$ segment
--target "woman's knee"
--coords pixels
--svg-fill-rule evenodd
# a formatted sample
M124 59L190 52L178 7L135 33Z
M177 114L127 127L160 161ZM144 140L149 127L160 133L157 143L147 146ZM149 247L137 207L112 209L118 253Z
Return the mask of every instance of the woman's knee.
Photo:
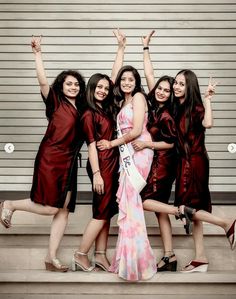
M47 213L50 215L56 215L59 211L60 209L55 207L49 206L47 206Z
M65 219L68 219L69 214L69 210L66 208L62 208L58 210L57 216Z

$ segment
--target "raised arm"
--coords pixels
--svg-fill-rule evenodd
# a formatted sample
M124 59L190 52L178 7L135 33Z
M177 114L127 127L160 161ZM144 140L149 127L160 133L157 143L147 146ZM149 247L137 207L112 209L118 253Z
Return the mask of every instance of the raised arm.
M113 31L114 34L117 39L118 47L115 60L113 66L112 70L111 77L112 82L115 82L117 75L120 69L123 65L124 56L124 52L126 44L126 38L125 34L118 29L117 29Z
M150 58L149 49L149 45L151 38L155 32L153 29L147 36L143 37L142 36L143 50L143 55L144 71L149 91L153 89L155 85L155 80L153 66Z
M35 56L35 58L36 72L41 91L44 97L47 98L49 91L49 86L45 71L42 58L41 47L41 36L39 37L34 37L33 35L31 43L32 50Z
M206 128L211 128L213 125L213 116L211 102L212 97L215 93L215 88L218 83L217 82L213 82L212 77L211 79L210 77L208 86L204 96L203 102L205 110L204 119L203 117L202 125Z

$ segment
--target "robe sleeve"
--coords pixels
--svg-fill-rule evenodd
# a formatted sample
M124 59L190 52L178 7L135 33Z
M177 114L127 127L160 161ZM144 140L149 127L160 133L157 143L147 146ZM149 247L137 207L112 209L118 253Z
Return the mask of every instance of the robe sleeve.
M193 113L192 120L193 124L192 125L194 129L194 130L199 131L205 131L205 127L203 126L202 122L204 118L205 112L205 110L203 106L197 105Z
M94 119L94 115L92 111L90 110L86 110L88 111L85 111L81 118L81 127L83 131L85 138L85 140L87 144L88 145L93 142L96 141L96 131Z
M160 123L160 129L161 139L166 142L166 143L171 144L176 142L177 135L175 122L174 122L173 118L168 115L164 117L163 117Z
M54 91L50 86L49 92L47 97L45 98L41 92L41 95L43 100L46 106L46 117L50 119L55 111L58 109L59 105L59 100Z

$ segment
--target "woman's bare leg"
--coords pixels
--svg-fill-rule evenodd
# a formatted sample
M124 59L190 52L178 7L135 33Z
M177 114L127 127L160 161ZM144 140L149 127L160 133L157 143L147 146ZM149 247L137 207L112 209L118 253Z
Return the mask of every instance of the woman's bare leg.
M101 220L95 219L93 218L88 224L83 235L82 240L80 244L79 249L77 252L85 253L87 254L92 246L97 237L101 231L106 221L105 220ZM81 264L84 268L88 268L91 266L87 255L82 255L76 254L76 261Z
M4 208L8 209L14 212L15 211L25 211L37 214L44 215L55 215L58 211L59 209L55 207L53 207L46 205L45 206L34 202L29 198L25 199L19 200L14 200L12 201L8 200L4 201L3 209Z
M106 252L107 248L108 237L110 225L110 221L107 221L104 225L102 229L98 235L95 241L95 251L94 255L95 257L95 261L101 264L107 269L109 268L110 264L106 256Z
M171 223L168 214L162 213L158 213L157 216L159 224L160 231L161 237L163 243L164 251L164 256L166 256L168 257L174 254L173 247L172 236L172 232ZM164 261L160 260L158 264L159 269L161 267L165 264ZM169 259L170 262L177 260L175 256Z

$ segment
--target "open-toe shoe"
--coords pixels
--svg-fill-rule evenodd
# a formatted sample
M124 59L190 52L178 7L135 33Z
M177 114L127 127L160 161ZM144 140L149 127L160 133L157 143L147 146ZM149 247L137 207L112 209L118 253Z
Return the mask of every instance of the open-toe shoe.
M4 207L4 203L3 201L0 205L0 221L2 225L6 228L10 228L11 226L11 220L13 213L13 211L9 209L5 208Z
M45 267L47 271L60 272L67 272L69 269L69 267L65 265L62 264L59 259L55 258L50 261L52 262L45 261Z
M199 272L203 272L201 273L207 272L208 267L209 263L206 262L192 261L190 263L183 268L180 272L183 273L188 273ZM190 266L192 266L192 268L190 269L187 268Z
M108 272L109 270L110 269L106 268L106 266L100 262L99 262L95 259L95 255L100 254L106 256L106 251L95 251L94 254L94 262L95 266L99 268L104 271Z
M175 257L175 254L173 254L169 256L163 256L161 260L164 262L164 265L160 267L159 268L157 263L157 272L170 271L175 272L177 269L177 260L174 260L170 262L170 259Z
M77 271L77 270L79 271L90 272L94 270L95 266L92 266L92 265L89 267L88 268L86 267L76 260L76 255L81 256L86 256L89 254L81 252L77 251L76 251L72 259L72 271Z

